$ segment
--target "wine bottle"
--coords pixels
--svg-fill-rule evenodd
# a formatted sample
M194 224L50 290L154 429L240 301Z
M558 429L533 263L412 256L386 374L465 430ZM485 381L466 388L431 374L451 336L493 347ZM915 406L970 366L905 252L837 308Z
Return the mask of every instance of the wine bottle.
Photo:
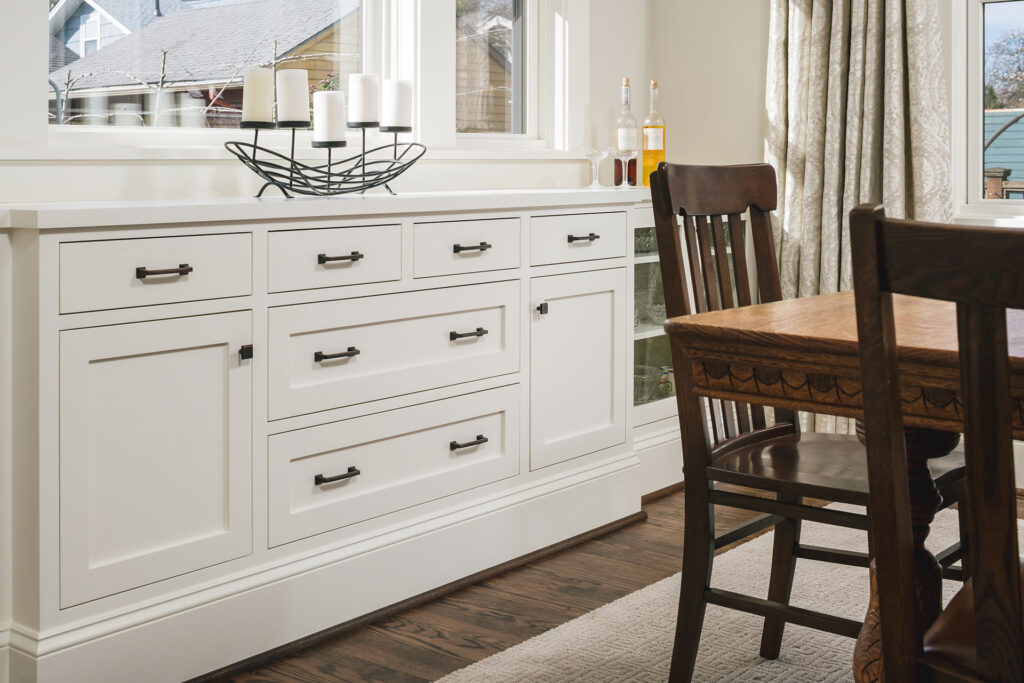
M642 142L643 146L642 159L642 182L645 187L649 186L650 180L650 175L665 158L665 126L664 121L659 112L659 92L657 80L651 80L650 85L650 109L645 119L642 129Z
M624 78L622 82L620 114L616 122L616 141L618 153L615 162L615 185L618 186L626 183L631 186L636 186L636 154L639 150L637 121L630 111L631 99L629 78ZM628 159L625 173L623 173L623 161L620 156ZM632 152L632 159L628 154Z

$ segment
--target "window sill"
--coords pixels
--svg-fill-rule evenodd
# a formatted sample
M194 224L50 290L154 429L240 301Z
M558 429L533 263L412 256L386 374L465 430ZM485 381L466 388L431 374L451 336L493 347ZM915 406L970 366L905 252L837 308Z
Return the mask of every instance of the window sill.
M229 160L234 158L224 147L224 143L233 140L252 141L252 132L235 130L188 130L136 128L131 130L99 128L81 131L51 131L46 146L0 147L0 162L163 161ZM581 153L535 147L504 146L497 142L493 147L428 148L424 161L567 161L580 162L585 160ZM287 131L263 131L260 144L283 154L289 153L289 139ZM296 145L301 160L322 158L323 154L310 149L311 131L298 131ZM367 147L389 144L393 137L372 132L367 138ZM344 151L354 154L360 144L359 138L352 134Z

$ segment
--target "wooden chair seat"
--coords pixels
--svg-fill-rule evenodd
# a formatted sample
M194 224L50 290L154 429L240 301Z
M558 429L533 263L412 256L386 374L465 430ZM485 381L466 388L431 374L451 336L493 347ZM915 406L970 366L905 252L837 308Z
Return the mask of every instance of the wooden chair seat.
M740 446L714 458L708 469L709 479L737 485L807 497L867 506L869 498L865 448L855 436L813 433L790 434L748 446ZM964 459L962 451L955 451L946 456L930 461L933 476L940 491L948 484L959 483L963 475Z
M921 660L931 668L957 678L974 679L972 672L978 671L975 634L973 581L969 578L963 586L954 596L939 617L926 633L923 640L924 655ZM1024 556L1020 559L1021 585L1021 594L1024 595Z

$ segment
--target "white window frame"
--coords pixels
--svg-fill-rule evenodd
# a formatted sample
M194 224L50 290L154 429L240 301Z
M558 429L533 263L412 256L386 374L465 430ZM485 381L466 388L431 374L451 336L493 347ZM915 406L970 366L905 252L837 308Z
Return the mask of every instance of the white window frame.
M1019 227L1024 226L1024 199L983 199L981 191L984 185L983 170L984 121L983 116L984 58L984 5L1008 0L954 0L952 10L953 71L952 76L952 153L954 192L954 212L959 221Z
M455 134L455 0L363 0L363 69L387 77L409 78L415 83L414 132L404 137L425 143L433 159L464 159L576 158L583 139L585 109L589 94L589 0L525 0L528 19L533 25L527 36L527 132L521 135ZM239 137L238 130L214 129L46 125L45 113L48 101L46 40L36 40L46 28L47 14L44 3L14 3L16 8L9 11L12 20L0 26L0 55L19 58L0 62L5 78L26 86L18 110L0 111L0 159L229 159L222 143ZM311 133L302 130L297 142L303 150ZM2 64L19 64L18 74ZM277 147L274 140L260 141ZM282 136L281 150L287 145Z

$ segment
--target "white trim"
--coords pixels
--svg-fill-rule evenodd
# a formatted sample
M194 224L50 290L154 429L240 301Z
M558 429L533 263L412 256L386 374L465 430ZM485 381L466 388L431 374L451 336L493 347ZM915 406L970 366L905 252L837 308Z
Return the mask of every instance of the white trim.
M640 461L632 450L620 450L604 459L496 494L488 499L472 500L432 515L353 539L349 543L311 552L304 558L289 557L192 587L171 598L154 600L107 612L100 620L90 618L37 631L17 623L10 626L10 644L13 649L32 657L45 657L108 637L113 637L227 600L255 594L293 580L305 582L327 570L344 575L346 562L375 562L373 558L416 553L408 549L421 541L441 534L452 535L466 542L475 537L474 527L510 513L548 518L551 528L542 547L615 520L638 509L639 497L620 495L610 502L620 509L600 510L608 518L596 523L570 521L571 515L558 515L559 510L579 507L566 502L580 499L580 492L594 486L606 489L612 481L617 486L634 483ZM520 541L516 548L511 543L500 551L504 554L499 561L479 567L483 569L538 549ZM317 596L319 591L295 591L291 595ZM436 585L422 585L419 592L431 589ZM106 663L115 668L119 662L111 661ZM556 526L553 517L562 517ZM236 614L246 614L245 610L235 610ZM308 630L295 636L308 635Z
M83 0L91 6L104 17L113 24L126 35L131 34L131 30L119 21L106 10L93 0Z

